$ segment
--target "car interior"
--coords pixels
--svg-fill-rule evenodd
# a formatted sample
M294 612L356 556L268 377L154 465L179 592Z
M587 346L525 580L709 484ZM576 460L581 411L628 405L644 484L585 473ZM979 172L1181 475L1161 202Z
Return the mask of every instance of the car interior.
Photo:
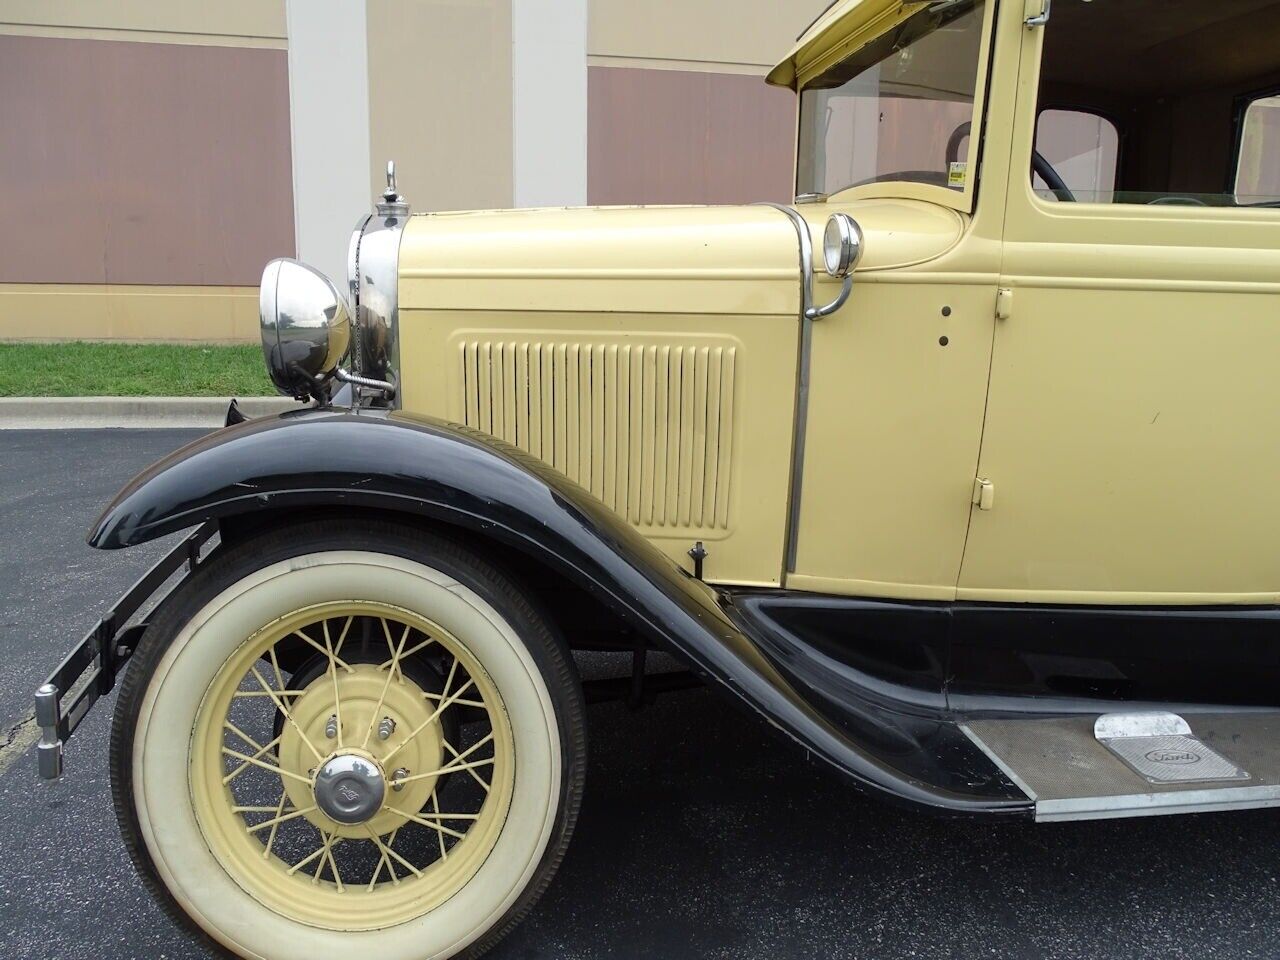
M1280 2L1261 0L1054 0L1044 34L1033 181L1040 196L1058 201L1253 206L1280 206L1280 21Z

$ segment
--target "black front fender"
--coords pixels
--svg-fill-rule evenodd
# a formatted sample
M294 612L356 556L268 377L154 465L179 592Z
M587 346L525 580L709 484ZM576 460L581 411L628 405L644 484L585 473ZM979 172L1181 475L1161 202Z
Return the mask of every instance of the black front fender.
M470 530L534 557L599 597L649 639L685 658L703 679L716 681L809 749L872 789L940 812L1030 815L1027 800L980 791L966 793L906 774L872 729L859 736L859 724L832 724L801 697L787 678L792 672L774 644L759 642L749 622L729 614L731 599L690 576L589 493L542 463L492 437L447 423L395 413L315 409L234 425L199 439L153 465L128 484L92 527L89 544L105 550L131 546L199 523L258 512L342 505L401 511ZM862 721L883 725L882 709Z

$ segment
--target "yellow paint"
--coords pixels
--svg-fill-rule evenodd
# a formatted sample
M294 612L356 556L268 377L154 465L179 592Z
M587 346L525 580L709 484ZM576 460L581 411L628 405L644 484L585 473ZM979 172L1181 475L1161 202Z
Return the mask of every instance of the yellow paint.
M1275 359L1280 349L1280 210L1053 203L1033 194L1028 179L1041 32L1024 28L1021 5L988 3L979 127L985 129L981 167L970 153L963 192L915 184L874 184L799 206L817 250L829 214L848 211L863 227L866 249L846 305L813 324L804 473L796 490L789 490L796 384L798 280L795 237L785 217L764 207L545 210L414 217L402 244L402 356L405 408L463 421L508 439L574 477L684 566L691 539L707 540L709 580L881 597L1072 603L1272 603L1280 599L1280 523L1268 479L1280 475L1280 409L1274 401ZM919 7L883 0L848 0L832 9L770 78L800 83ZM781 577L789 497L800 497L795 570ZM647 364L660 350L681 357L682 372L663 381ZM839 288L819 267L814 300L824 304ZM728 511L723 515L720 484L729 477ZM691 442L700 457L671 460ZM730 427L711 440L712 420Z
M691 569L687 552L696 540L708 542L707 576L721 582L778 585L781 579L795 394L799 296L795 231L783 214L768 208L673 207L514 211L413 217L402 240L400 337L404 409L463 422L507 440L552 464L627 518L674 560Z
M0 339L59 340L134 340L212 342L258 342L258 289L251 287L67 284L0 284Z
M924 7L924 3L904 3L900 0L838 0L804 32L786 55L767 75L768 83L800 89L810 77L858 49L867 42Z
M799 206L818 249L827 217L840 210L853 216L863 229L865 254L856 273L850 299L837 313L814 322L808 424L795 571L785 580L788 587L829 593L943 601L954 597L969 521L982 432L1000 262L1007 149L1003 156L988 140L983 181L971 216L921 200L914 184L878 184L878 190L911 199L869 198L860 188ZM1010 92L996 87L986 99L989 131L1013 110ZM820 273L815 299L822 303L834 297L838 285ZM997 65L1018 50L1005 44L996 46ZM987 30L994 29L989 3Z
M996 509L974 513L958 593L963 599L1079 603L1275 603L1280 590L1279 518L1270 480L1280 474L1280 407L1275 403L1276 358L1280 348L1280 210L1056 202L1036 198L1023 168L1010 175L1001 285L1013 291L1009 316L997 326L980 472L1001 488ZM1027 30L1011 18L1002 27L1022 45L1022 69L1004 74L1020 90L1007 153L1030 155L1042 31Z

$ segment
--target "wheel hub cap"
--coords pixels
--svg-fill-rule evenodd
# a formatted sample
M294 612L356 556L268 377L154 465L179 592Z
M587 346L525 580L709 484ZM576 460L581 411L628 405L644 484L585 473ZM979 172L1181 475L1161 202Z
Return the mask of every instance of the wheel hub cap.
M382 807L386 792L385 778L376 764L367 758L354 754L340 754L325 762L317 772L314 789L317 806L330 820L347 825L362 824L372 819Z

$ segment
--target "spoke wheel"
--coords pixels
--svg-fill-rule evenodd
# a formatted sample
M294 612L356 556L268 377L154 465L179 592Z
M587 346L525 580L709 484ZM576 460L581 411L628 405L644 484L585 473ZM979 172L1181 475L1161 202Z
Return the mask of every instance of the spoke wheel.
M407 609L381 604L344 601L306 607L271 623L249 639L217 675L199 711L190 771L197 817L213 851L248 893L279 912L315 926L343 930L377 929L405 921L443 902L471 878L492 848L509 808L514 766L511 726L496 687L474 655L446 629ZM300 644L323 654L324 671L301 685L279 663ZM414 659L429 656L441 662L444 679L438 690L419 678L433 671L408 668ZM471 721L451 735L446 732L446 716L467 707Z
M567 843L580 798L584 749L581 690L562 642L502 575L449 542L375 523L357 529L315 525L269 535L219 553L164 606L143 639L121 687L112 737L113 795L126 844L149 886L175 919L238 956L296 960L366 951L382 960L418 960L482 952L515 923L547 885Z

